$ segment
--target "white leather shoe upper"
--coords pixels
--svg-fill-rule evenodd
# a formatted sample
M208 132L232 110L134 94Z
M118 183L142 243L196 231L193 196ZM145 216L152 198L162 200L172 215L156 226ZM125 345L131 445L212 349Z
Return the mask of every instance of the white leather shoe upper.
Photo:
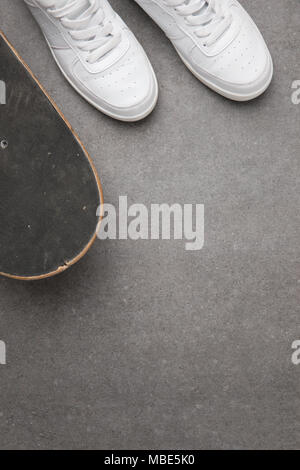
M272 60L266 44L254 22L237 0L135 0L158 24L162 28L173 44L187 66L197 77L211 88L229 98L240 100L251 99L265 91L271 80L273 72Z
M42 30L56 61L64 75L72 85L83 97L97 108L110 116L118 119L132 121L144 118L151 112L156 103L158 95L158 88L156 78L150 63L144 51L132 33L121 19L114 11L106 0L49 0L25 0L32 13Z

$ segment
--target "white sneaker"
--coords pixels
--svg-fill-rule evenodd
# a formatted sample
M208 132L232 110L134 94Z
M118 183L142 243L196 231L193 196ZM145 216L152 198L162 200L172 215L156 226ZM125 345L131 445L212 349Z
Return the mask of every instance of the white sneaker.
M154 20L163 30L173 44L184 63L196 77L209 87L227 98L239 101L244 101L252 99L263 93L270 84L273 73L272 59L264 40L254 22L237 0L135 0Z
M144 51L133 34L111 7L107 0L24 0L40 26L53 55L59 67L66 78L79 94L99 110L116 119L127 121L136 121L144 118L152 111L156 104L158 96L158 86L154 71Z

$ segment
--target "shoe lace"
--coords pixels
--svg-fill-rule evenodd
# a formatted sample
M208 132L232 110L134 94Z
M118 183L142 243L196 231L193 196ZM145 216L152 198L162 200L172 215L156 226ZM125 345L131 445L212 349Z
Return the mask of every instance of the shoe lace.
M173 7L178 14L179 15L184 17L187 24L195 27L195 34L200 38L205 38L204 46L208 47L214 44L227 30L230 26L233 18L225 1L219 0L163 0L167 5Z
M71 36L77 43L77 47L83 51L88 52L87 62L93 64L97 62L106 54L113 50L121 42L121 31L115 31L115 28L111 21L106 21L105 13L101 5L101 0L38 0L41 6L45 7L50 14L55 18L60 20L63 26L68 29Z

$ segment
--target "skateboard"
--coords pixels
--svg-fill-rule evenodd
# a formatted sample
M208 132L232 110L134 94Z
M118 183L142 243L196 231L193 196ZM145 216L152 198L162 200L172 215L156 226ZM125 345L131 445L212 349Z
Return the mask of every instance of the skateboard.
M0 31L0 275L22 280L36 280L53 276L64 271L84 256L95 241L98 227L101 218L97 213L97 209L103 206L103 196L100 181L91 159L80 140L56 105L4 35Z

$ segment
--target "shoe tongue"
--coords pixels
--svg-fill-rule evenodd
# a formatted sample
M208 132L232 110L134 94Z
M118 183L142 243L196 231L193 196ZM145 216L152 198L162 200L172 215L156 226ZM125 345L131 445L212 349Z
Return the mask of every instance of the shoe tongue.
M90 1L88 0L83 1L85 2L79 2L78 8L76 9L75 7L75 10L73 14L68 16L69 19L73 19L77 18L87 10L87 7L88 9L90 5ZM56 7L58 8L62 8L68 5L74 4L75 3L74 0L56 0Z

